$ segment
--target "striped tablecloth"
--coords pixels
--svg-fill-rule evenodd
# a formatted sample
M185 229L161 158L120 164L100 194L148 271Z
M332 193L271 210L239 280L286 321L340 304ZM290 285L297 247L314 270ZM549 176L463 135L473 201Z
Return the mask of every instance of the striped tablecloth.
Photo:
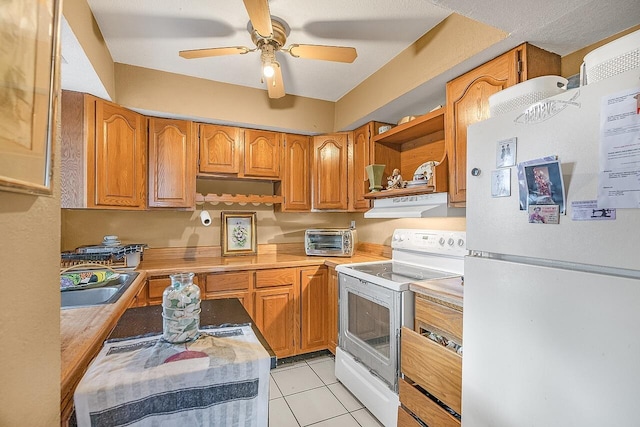
M201 426L267 426L270 358L249 325L211 329L202 329L200 337L196 341L185 344L169 344L160 340L161 335L135 338L106 343L79 383L74 396L78 426L178 426L182 427Z

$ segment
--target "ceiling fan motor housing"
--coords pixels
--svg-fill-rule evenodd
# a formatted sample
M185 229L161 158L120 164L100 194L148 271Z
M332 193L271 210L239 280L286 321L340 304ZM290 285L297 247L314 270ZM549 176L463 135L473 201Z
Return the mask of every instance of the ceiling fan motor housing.
M271 37L263 38L255 31L251 22L248 23L247 28L251 35L252 41L259 49L265 44L271 44L276 51L281 49L285 44L290 31L289 26L283 21L275 17L272 17L272 23L273 33Z

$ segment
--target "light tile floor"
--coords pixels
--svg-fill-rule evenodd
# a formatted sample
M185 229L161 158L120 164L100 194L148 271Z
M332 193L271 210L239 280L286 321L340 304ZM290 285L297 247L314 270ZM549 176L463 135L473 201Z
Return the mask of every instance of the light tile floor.
M288 363L283 363L271 372L270 386L269 419L269 427L303 427L307 426L322 427L379 427L383 426L370 413L337 379L334 374L334 358L330 355L322 355L311 359Z

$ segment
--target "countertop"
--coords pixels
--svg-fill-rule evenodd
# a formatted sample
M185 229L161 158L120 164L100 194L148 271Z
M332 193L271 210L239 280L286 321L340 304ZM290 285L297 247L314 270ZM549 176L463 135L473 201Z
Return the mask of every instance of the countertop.
M220 327L228 325L235 325L250 324L258 339L270 356L272 369L276 367L276 356L261 332L253 322L249 314L239 300L235 299L217 299L201 301L200 327ZM129 308L118 321L113 331L109 334L108 339L120 339L157 333L161 334L163 330L162 311L162 305Z
M351 263L371 261L383 259L383 257L362 253L358 253L351 257L323 257L288 254L259 254L255 256L215 257L200 257L193 259L166 259L142 261L138 267L139 270L143 270L150 275L164 275L187 271L197 273L209 272L210 273L249 270L325 265L332 267L345 263Z
M255 256L223 257L196 257L192 259L179 258L142 261L136 270L139 275L116 303L89 307L61 309L61 412L63 419L71 414L73 406L73 391L92 360L99 351L104 341L127 309L133 298L144 285L147 277L151 275L162 275L188 271L196 273L207 272L217 272L325 265L332 267L342 264L380 260L385 257L364 252L360 252L351 257L320 257L290 254L259 254Z
M430 298L442 301L446 303L454 305L462 309L463 305L464 282L462 276L458 276L444 279L429 280L411 283L409 289L417 294L426 296Z

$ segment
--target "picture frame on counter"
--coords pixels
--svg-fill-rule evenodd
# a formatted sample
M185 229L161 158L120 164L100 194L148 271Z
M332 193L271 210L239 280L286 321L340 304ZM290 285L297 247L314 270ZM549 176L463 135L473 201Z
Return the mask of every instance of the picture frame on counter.
M221 212L221 252L222 256L257 255L256 212Z
M58 102L58 84L61 0L7 0L2 7L3 11L0 15L0 44L5 47L0 50L0 132L0 190L40 195L52 195L52 182L53 168L52 164L56 106Z

